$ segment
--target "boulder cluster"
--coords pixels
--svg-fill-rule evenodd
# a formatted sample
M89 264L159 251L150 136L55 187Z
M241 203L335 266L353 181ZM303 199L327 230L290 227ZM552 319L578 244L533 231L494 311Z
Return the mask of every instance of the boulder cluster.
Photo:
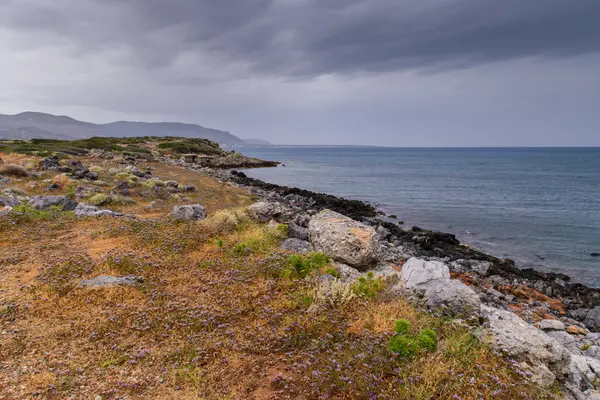
M265 223L272 221L288 224L289 238L283 242L282 248L296 252L319 251L328 255L333 261L342 281L353 282L368 272L387 279L394 285L387 290L392 294L412 298L432 311L460 321L471 326L475 335L509 357L517 369L528 375L530 379L544 387L550 387L558 381L564 389L567 399L600 399L600 393L596 389L596 383L600 378L600 334L590 332L580 323L565 317L570 326L558 319L547 319L535 324L529 323L512 311L508 305L513 299L495 289L487 290L477 285L469 285L451 277L451 269L455 269L448 260L435 260L429 257L416 257L388 244L386 232L327 209L318 212L299 207L290 202L262 201L249 206L249 213L255 220ZM476 267L482 277L493 273L494 264L482 262Z

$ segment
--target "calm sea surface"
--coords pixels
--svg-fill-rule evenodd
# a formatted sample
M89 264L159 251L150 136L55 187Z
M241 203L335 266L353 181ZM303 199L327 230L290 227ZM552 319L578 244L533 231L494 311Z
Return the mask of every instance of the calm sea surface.
M600 252L600 148L429 149L387 148L291 148L260 148L244 149L243 153L251 156L284 162L286 167L248 170L247 175L267 181L371 202L389 214L396 214L407 226L416 225L426 228L455 233L461 240L493 255L512 258L521 266L566 273L577 281L600 287L600 257L594 258L589 253Z

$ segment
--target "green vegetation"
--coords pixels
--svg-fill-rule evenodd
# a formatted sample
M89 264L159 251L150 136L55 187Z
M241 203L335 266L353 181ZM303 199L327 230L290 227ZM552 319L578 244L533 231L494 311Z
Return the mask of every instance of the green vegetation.
M371 299L374 299L385 287L385 280L380 277L375 278L373 272L369 272L366 277L362 275L358 280L353 287L354 292L358 295Z
M400 319L395 322L395 327L396 333L390 340L388 346L389 351L400 358L412 358L420 351L424 351L435 352L437 349L437 335L433 329L424 329L417 335L412 334L410 331L410 322L405 319Z
M289 256L288 262L291 269L288 269L285 274L290 275L290 273L300 278L304 278L314 271L323 268L330 262L330 258L324 254L319 252L303 255L294 254Z
M70 216L74 216L74 212L64 212L62 206L54 206L50 207L46 210L40 210L33 207L29 205L24 204L20 204L13 207L13 215L22 222L36 220L43 220L47 221Z
M177 154L186 153L213 155L224 154L223 150L215 143L207 139L168 137L153 137L148 136L144 137L121 138L95 137L87 139L68 141L48 139L33 139L29 141L17 140L0 140L0 152L9 153L16 153L43 156L57 155L62 156L84 156L91 150L103 150L125 155L129 155L149 159L153 158L153 148L157 147L165 154L173 153Z

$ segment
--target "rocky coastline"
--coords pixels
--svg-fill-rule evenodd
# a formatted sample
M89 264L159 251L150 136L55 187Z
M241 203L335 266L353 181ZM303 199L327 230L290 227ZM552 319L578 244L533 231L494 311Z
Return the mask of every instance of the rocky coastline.
M282 248L299 252L322 250L336 261L343 280L354 280L367 272L391 281L394 290L412 298L434 312L444 313L472 326L474 334L480 333L500 351L522 363L540 385L550 386L557 382L562 386L565 399L600 399L596 381L600 378L600 289L573 283L568 275L518 268L512 260L498 258L463 245L453 234L431 231L416 227L405 229L394 223L370 204L297 188L276 185L252 178L239 171L220 171L179 162L179 166L211 176L229 184L247 189L261 201L250 208L251 215L261 222L274 221L288 225L290 238L283 243Z

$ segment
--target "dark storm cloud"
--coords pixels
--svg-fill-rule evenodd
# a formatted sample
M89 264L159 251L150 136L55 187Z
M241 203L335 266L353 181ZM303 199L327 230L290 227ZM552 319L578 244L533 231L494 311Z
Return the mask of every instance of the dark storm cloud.
M43 34L46 41L52 38L69 41L79 52L86 53L112 48L125 50L138 67L157 68L168 67L185 53L213 56L224 63L244 65L246 72L258 75L293 77L311 77L329 73L350 74L364 72L385 72L411 68L450 68L475 66L491 62L529 57L548 57L557 58L600 52L600 0L438 0L434 1L362 0L218 0L56 0L52 2L27 0L0 1L0 24L13 30Z

